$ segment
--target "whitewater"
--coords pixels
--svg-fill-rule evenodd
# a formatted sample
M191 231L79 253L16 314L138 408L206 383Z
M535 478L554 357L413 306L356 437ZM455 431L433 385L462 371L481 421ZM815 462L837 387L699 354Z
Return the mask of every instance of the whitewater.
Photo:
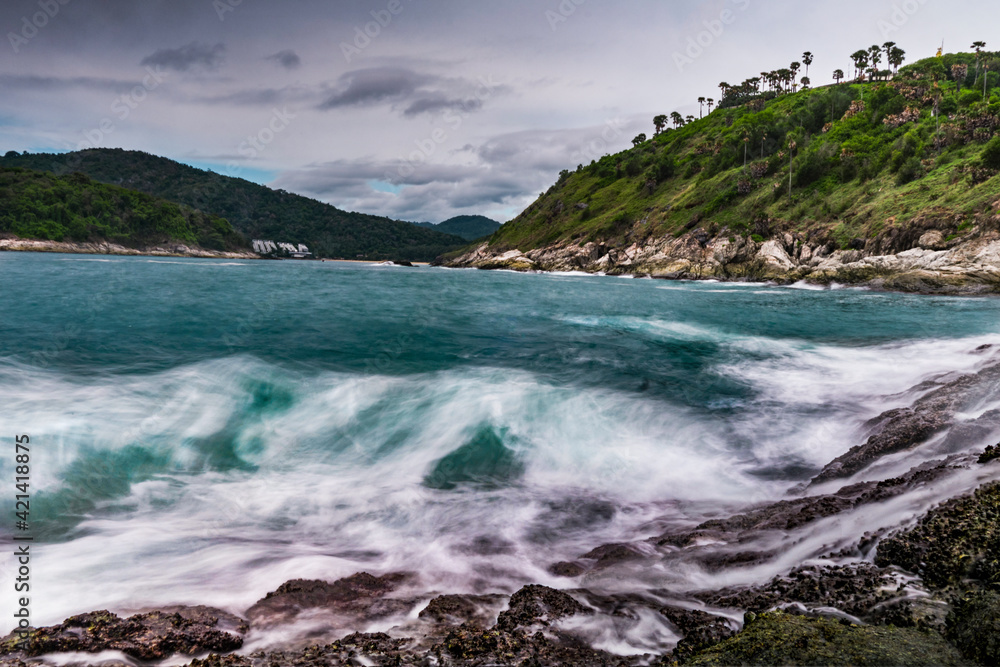
M674 283L581 275L525 274L320 262L255 262L1 253L0 419L3 537L9 544L14 530L14 435L29 434L32 442L33 622L45 626L82 612L105 608L122 615L172 605L208 604L238 614L290 578L333 580L360 572L415 572L419 592L510 593L531 582L566 589L582 582L555 575L551 567L605 544L634 542L797 494L825 465L864 440L867 420L919 398L921 383L982 368L988 346L1000 345L1000 300L720 283ZM597 572L583 580L591 590L647 589L652 579L667 594L765 580L800 563L815 562L866 532L904 524L942 500L996 477L995 467L965 471L878 506L821 521L774 544L783 556L761 566L710 571L696 565ZM820 490L903 473L921 462L994 444L996 431L933 440ZM620 653L661 647L676 639L660 624L641 624L598 645ZM13 629L15 559L8 552L0 563L6 591L0 598L4 633ZM1000 406L1000 390L993 389L960 416L970 421ZM388 630L405 619L389 618L356 630ZM248 647L267 645L273 635L249 636Z

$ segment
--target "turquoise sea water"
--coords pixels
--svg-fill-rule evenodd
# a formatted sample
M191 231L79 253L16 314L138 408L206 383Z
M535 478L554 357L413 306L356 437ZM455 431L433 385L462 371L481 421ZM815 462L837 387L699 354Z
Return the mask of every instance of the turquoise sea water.
M902 393L934 374L972 369L984 359L975 348L1000 342L1000 300L899 295L851 289L817 290L746 284L684 283L577 275L544 275L332 263L252 262L0 253L0 432L4 445L0 479L13 479L13 435L27 432L32 438L31 530L37 539L35 621L46 624L89 609L133 610L174 603L209 603L239 612L289 578L333 579L359 571L414 571L428 590L508 591L530 581L562 586L545 569L608 542L634 540L756 502L777 499L862 439L861 424L884 410L908 403ZM677 587L701 580L702 573L672 573ZM13 491L0 501L12 517Z

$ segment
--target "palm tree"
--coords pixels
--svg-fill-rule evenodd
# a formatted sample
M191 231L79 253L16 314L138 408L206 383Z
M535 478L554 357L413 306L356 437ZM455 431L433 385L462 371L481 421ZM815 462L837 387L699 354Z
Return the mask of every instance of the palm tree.
M855 79L860 79L862 73L867 66L869 58L869 52L865 50L858 50L850 56L853 61L856 69L855 74Z
M696 120L694 116L693 115L689 115L685 118L686 124L692 123Z
M806 76L808 76L809 68L815 58L811 52L808 51L802 54L802 61L806 68Z
M684 120L682 116L678 112L674 111L670 115L671 120L676 128L682 127L684 124Z
M971 48L975 50L976 54L976 66L977 64L976 75L978 81L978 74L980 62L980 57L982 49L985 49L986 43L982 41L977 41L972 44Z
M731 87L727 82L721 82L718 86L722 92L722 97L723 101L728 95Z
M702 96L698 98L698 102L700 107L700 118L703 118L703 108L706 101L706 97Z
M653 121L656 133L657 134L662 132L667 122L667 116L662 114L654 117Z
M873 45L868 51L870 55L870 59L871 65L874 70L878 71L881 59L882 53L881 48L877 45Z
M833 73L833 77L838 85L845 77L845 75L842 69L836 69Z
M706 103L708 107L709 113L710 115L712 111L712 108L715 102L713 98L707 98Z
M811 84L811 80L808 76L804 76L801 80L802 88L803 90L807 89L810 85Z
M638 134L632 141L633 147L637 147L643 143L645 143L647 139L647 135L643 133Z
M905 60L905 51L899 47L893 46L887 53L887 58L888 62L893 68L893 74L897 74L899 68Z

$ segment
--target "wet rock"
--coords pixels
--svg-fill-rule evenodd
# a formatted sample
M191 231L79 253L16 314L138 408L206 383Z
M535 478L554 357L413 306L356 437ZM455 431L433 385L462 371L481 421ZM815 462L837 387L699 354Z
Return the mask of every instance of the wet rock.
M528 585L516 592L510 599L508 609L499 615L496 627L501 630L509 632L519 628L527 628L538 625L545 627L558 619L579 614L589 615L595 613L566 593L540 585Z
M258 651L244 657L230 656L223 657L212 656L202 661L194 661L187 667L343 667L365 665L372 667L395 667L401 665L427 664L421 658L407 651L411 639L394 639L383 633L366 634L356 633L322 646L316 645L297 651Z
M669 620L679 631L683 636L672 653L672 659L682 662L699 651L715 645L735 634L735 630L727 620L699 610L694 610L671 606L660 607L659 612Z
M866 618L878 607L893 599L901 597L899 593L882 590L896 587L896 581L888 572L866 564L826 567L811 566L798 568L783 576L776 577L766 585L753 587L724 589L695 595L700 599L713 606L736 608L756 613L762 613L787 603L800 603L809 608L834 608L857 618Z
M609 566L628 561L640 560L647 557L637 545L618 543L599 546L586 554L580 557L594 562L593 569L601 569Z
M972 495L950 500L927 514L912 528L885 539L878 545L875 562L879 566L895 565L919 575L932 588L942 589L955 585L968 578L976 579L986 586L1000 587L1000 482L983 486Z
M586 565L577 561L564 561L553 564L548 568L548 572L555 576L570 578L575 578L580 576L587 572L590 568Z
M688 557L697 559L711 569L716 570L741 564L754 564L770 558L775 554L766 550L748 549L768 531L788 531L830 516L855 509L863 505L883 501L904 494L915 486L928 483L950 474L957 459L951 458L918 466L900 477L876 482L865 482L846 486L831 494L792 499L769 504L725 519L710 520L691 530L665 533L651 540L658 547L680 547Z
M216 654L212 654L205 658L193 660L187 667L253 667L254 663L251 659L243 656L229 655L223 656Z
M978 463L985 464L996 459L1000 458L1000 444L988 446L986 449L978 458Z
M965 594L955 601L946 623L946 636L962 653L966 658L980 664L993 666L1000 665L1000 593L979 591Z
M915 402L912 407L892 410L884 413L877 419L883 425L862 445L856 446L826 466L813 480L814 484L850 476L863 469L883 456L911 448L924 442L933 435L954 424L956 413L964 406L978 399L1000 379L1000 364L994 364L976 373L964 375L937 388Z
M419 618L439 624L456 626L468 623L484 626L488 625L506 597L498 595L442 595L431 600L427 607L418 614Z
M98 653L104 651L118 651L143 660L160 660L178 653L189 655L210 651L228 652L240 648L243 643L242 637L218 629L218 617L208 614L204 606L190 613L154 611L123 619L107 611L98 611L71 617L59 625L33 630L24 643L15 633L0 641L0 651L8 655L22 650L24 655L30 657L62 652Z
M379 618L405 612L412 608L413 601L388 598L384 597L410 579L411 575L403 573L392 573L377 577L367 573L359 573L332 583L316 580L292 580L285 583L247 610L247 615L254 626L268 626L290 622L301 610L320 608L342 615L367 618Z
M451 666L466 666L521 665L528 667L572 666L577 667L623 667L635 665L637 661L616 656L580 645L560 643L546 637L540 632L528 635L520 631L507 632L494 628L487 630L472 626L462 626L451 633L435 650L439 664Z
M747 615L745 627L739 634L697 654L683 663L687 665L853 665L857 667L892 665L897 666L947 666L967 664L957 650L936 633L911 628L867 627L824 618L810 618L778 612Z

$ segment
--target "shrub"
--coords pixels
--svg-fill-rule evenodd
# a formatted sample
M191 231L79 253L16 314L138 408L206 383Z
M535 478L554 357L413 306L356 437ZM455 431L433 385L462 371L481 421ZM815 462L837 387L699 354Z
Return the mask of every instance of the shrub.
M987 143L981 155L981 162L984 167L994 169L1000 169L1000 136L996 136Z

